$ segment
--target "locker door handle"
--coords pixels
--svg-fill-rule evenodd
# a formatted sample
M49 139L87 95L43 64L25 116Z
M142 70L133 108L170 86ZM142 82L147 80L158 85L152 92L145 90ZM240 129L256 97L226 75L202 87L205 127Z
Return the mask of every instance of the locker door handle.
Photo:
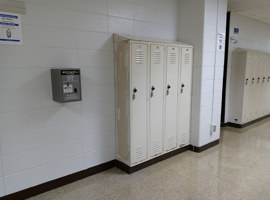
M254 82L255 78L252 78L252 85Z
M245 84L248 85L248 81L249 79L247 77Z
M269 82L270 81L270 77L269 76L267 81Z
M257 82L258 84L260 81L260 77L258 77Z
M155 89L155 87L153 85L151 88L151 95L150 93L151 99L153 97L153 93Z
M265 81L266 77L263 77L263 84Z
M181 91L179 92L183 93L183 90L185 86L182 82L181 87Z
M170 85L167 85L167 95L169 95L169 91L171 87Z
M135 88L133 90L133 94L132 98L134 101L136 97L135 94L136 94L138 90Z

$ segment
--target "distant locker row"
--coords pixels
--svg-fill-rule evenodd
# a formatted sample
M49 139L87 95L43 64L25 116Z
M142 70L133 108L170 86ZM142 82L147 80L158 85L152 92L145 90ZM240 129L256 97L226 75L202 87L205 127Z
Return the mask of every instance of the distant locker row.
M116 84L116 100L117 112L116 116L117 136L117 146L116 151L118 160L131 167L155 157L170 151L190 144L190 120L192 69L193 47L189 45L177 43L173 43L153 42L129 39L116 35L114 36Z
M230 91L229 114L229 121L235 123L240 124L244 124L270 114L270 53L259 52L242 49L239 49L233 52L232 59L232 65L231 86Z

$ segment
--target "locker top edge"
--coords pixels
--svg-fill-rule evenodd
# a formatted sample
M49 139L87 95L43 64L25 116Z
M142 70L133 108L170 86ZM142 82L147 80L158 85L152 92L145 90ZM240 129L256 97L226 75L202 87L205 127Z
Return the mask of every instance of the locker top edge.
M190 44L183 43L179 41L172 41L157 39L153 39L142 37L135 37L128 35L119 35L114 33L113 36L114 42L119 42L127 40L129 40L141 42L149 42L169 44L173 45L177 44L182 46L189 47L193 48L193 45L188 45Z
M269 54L269 52L265 51L258 50L252 49L238 48L234 50L233 53L238 53L251 52L258 53Z

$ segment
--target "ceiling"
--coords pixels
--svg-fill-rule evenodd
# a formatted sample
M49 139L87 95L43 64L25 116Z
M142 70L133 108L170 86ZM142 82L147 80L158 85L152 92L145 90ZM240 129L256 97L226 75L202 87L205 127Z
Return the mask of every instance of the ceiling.
M228 11L236 12L243 15L248 16L255 19L268 23L270 23L270 0L228 0Z

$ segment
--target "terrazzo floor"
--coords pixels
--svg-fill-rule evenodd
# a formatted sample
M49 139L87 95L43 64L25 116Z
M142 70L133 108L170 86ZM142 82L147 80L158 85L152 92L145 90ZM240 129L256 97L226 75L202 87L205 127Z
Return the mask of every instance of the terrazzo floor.
M217 200L221 199L228 200L270 200L270 119L268 119L243 129L226 128L222 128L221 133L221 142L219 145L199 154L189 151L183 153L137 172L129 175L118 169L114 168L98 174L65 186L48 192L29 199L30 200L213 200Z

